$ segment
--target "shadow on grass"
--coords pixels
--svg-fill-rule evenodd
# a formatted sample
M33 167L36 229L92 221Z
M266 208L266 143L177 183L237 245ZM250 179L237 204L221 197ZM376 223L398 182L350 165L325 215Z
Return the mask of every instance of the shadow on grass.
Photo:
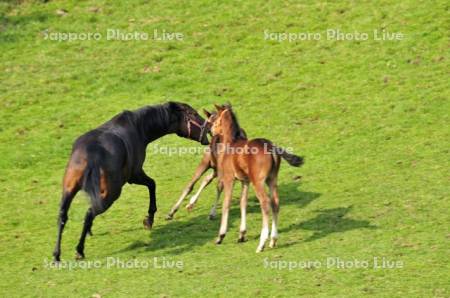
M124 252L136 250L142 250L146 252L153 251L164 250L164 253L176 255L191 250L197 246L201 246L209 242L213 242L218 233L220 221L220 214L217 215L218 219L211 221L207 219L207 214L205 213L185 220L180 220L174 219L165 223L157 223L151 232L150 241L144 241L138 240L118 252ZM320 193L308 192L302 192L298 190L299 183L290 183L279 186L280 206L292 205L302 209L320 196ZM230 211L229 226L236 221L240 221L240 209L236 199L233 199L232 207ZM249 198L247 213L260 213L259 201L253 196ZM227 236L229 241L234 241L238 239L230 239L234 234L229 232ZM185 210L181 210L178 212L185 212Z
M24 36L20 36L24 30L26 26L32 23L43 23L49 19L49 15L44 13L36 12L31 14L25 15L15 15L11 16L4 12L5 11L0 11L0 42L15 42Z
M287 232L291 230L295 230L300 229L314 231L314 234L305 240L303 241L308 242L323 238L333 233L340 233L352 230L365 228L366 229L376 229L377 227L370 224L370 222L366 220L357 220L345 217L353 207L343 207L321 210L316 211L318 215L312 219L295 224L293 224L284 229L280 230L280 232Z

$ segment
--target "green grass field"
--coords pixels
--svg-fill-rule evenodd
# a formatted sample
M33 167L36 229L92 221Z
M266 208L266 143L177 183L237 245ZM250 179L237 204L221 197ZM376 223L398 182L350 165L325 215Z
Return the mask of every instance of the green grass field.
M162 297L195 296L308 296L450 297L449 142L450 138L449 37L449 4L445 1L338 1L315 3L311 1L145 1L0 1L0 295L6 297L78 296L83 297L151 296ZM153 146L200 146L194 142L169 135L149 145L145 169L157 182L158 211L153 231L143 230L142 220L148 210L147 188L127 185L115 205L94 221L93 236L87 239L84 263L72 261L88 202L81 192L72 204L62 244L62 262L79 268L48 268L56 236L56 221L63 173L74 139L124 110L171 100L184 101L197 109L212 108L214 103L230 101L249 137L265 137L306 157L306 163L301 169L282 164L279 178L281 206L279 247L255 254L261 222L259 205L252 189L249 198L248 243L237 244L239 221L238 190L233 203L229 231L222 246L214 245L220 222L206 219L216 191L210 185L191 214L181 209L172 222L163 219L190 178L201 156L197 154L176 155L156 154ZM182 41L134 40L107 40L108 28L129 32L177 32L183 35ZM280 41L265 37L265 32L291 33L306 32L321 33L321 40ZM103 36L97 40L57 41L45 37L62 32L86 33L97 32ZM335 40L326 38L326 29L370 33L367 40ZM107 268L106 258L152 263L150 268ZM403 40L373 40L372 31L402 32ZM396 264L394 268L375 268L374 258ZM80 268L90 262L101 262L100 268ZM175 262L182 268L157 268Z

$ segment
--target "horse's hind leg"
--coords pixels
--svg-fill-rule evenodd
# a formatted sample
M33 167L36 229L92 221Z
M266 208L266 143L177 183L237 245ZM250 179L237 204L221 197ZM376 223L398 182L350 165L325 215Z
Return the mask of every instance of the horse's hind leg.
M254 183L255 191L257 196L260 203L262 215L262 228L260 237L260 241L258 246L256 252L262 252L264 249L265 243L269 237L269 220L270 204L270 200L265 191L264 186L264 182L256 182L258 183Z
M79 240L79 242L76 248L76 259L83 259L84 257L84 246L86 237L88 233L90 233L93 221L95 217L95 216L91 208L89 208L85 216L84 224L81 236Z
M248 182L242 182L242 189L240 201L241 217L240 231L239 235L238 242L244 242L246 241L245 237L246 233L246 212L248 196Z
M274 178L267 182L268 183L271 195L272 219L272 227L270 237L270 242L269 247L271 248L275 248L278 237L278 233L277 228L278 224L279 204L279 199L277 187L277 180L278 179Z
M53 254L55 262L59 262L60 260L61 248L62 234L66 223L67 223L68 217L68 212L71 203L78 190L79 189L75 188L74 189L70 191L64 190L63 193L60 205L58 220L57 225L58 223L58 228L57 239L55 247Z
M72 156L65 173L63 183L63 192L60 205L58 220L58 230L57 239L55 247L53 254L55 261L60 261L61 247L62 235L65 225L68 220L68 211L70 207L72 201L75 196L80 189L81 182L86 164L83 160L77 157Z
M101 214L107 210L111 206L115 199L119 197L121 189L118 189L109 193L107 197L103 198L107 202L104 206L102 210L96 213L91 209L93 208L88 208L85 216L84 223L81 235L78 244L76 248L76 254L75 259L82 259L85 257L84 253L84 249L86 237L90 232L93 224L93 222L96 216Z

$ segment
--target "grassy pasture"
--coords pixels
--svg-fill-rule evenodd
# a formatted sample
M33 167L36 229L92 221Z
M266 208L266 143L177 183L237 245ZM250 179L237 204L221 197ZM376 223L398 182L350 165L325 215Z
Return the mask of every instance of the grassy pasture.
M445 1L334 1L317 3L309 1L107 1L0 1L0 281L0 294L5 297L46 296L116 297L125 295L166 297L187 296L315 296L446 297L450 296L449 136L449 4ZM306 157L306 164L298 169L282 164L279 178L281 206L279 247L255 254L262 219L254 192L250 190L247 243L237 244L239 221L238 199L234 199L228 234L222 246L214 245L220 222L206 219L215 194L214 186L207 188L193 212L180 210L172 222L163 219L191 176L199 160L200 154L168 155L155 152L156 147L199 146L193 142L169 135L149 145L145 169L157 182L158 211L152 232L144 230L141 223L149 203L145 186L125 186L121 197L108 212L94 220L93 235L86 240L86 262L102 262L101 268L46 268L54 245L62 176L74 138L125 110L168 100L184 101L196 108L212 108L213 103L232 102L241 123L251 137L265 137ZM72 205L63 239L62 260L72 262L88 201L80 193ZM266 38L266 33L319 32L321 40L280 41ZM45 37L60 32L101 33L99 40L56 41ZM328 40L326 29L338 29L344 32L369 32L368 40ZM108 29L151 34L150 40L107 40ZM152 268L106 268L106 258L150 263ZM405 37L399 41L374 40L372 32L401 32ZM156 29L158 34L178 32L184 36L181 41L160 41L151 39ZM380 262L402 264L394 268L374 268L374 257ZM173 262L182 262L181 268L169 268ZM368 262L368 268L355 266L357 262ZM287 263L297 268L279 268ZM310 261L316 266L303 266Z

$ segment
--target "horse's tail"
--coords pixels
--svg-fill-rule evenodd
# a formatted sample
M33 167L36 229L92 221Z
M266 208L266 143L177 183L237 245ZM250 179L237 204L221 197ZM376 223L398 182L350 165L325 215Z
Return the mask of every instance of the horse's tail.
M276 161L276 156L280 156L285 160L292 166L299 167L304 164L304 158L290 153L285 149L274 144L269 140L261 138L259 139L255 139L252 141L257 141L262 143L264 146L266 153L267 151L271 152L274 161Z
M288 152L284 149L280 147L273 145L273 149L277 155L281 156L282 158L288 162L291 166L300 167L304 162L304 158L300 156L295 155Z
M104 208L101 196L100 183L101 174L100 171L100 165L101 159L100 152L94 150L90 150L87 155L88 159L87 166L84 172L83 182L82 186L83 190L87 193L89 197L92 210L95 214L99 214L103 212Z

